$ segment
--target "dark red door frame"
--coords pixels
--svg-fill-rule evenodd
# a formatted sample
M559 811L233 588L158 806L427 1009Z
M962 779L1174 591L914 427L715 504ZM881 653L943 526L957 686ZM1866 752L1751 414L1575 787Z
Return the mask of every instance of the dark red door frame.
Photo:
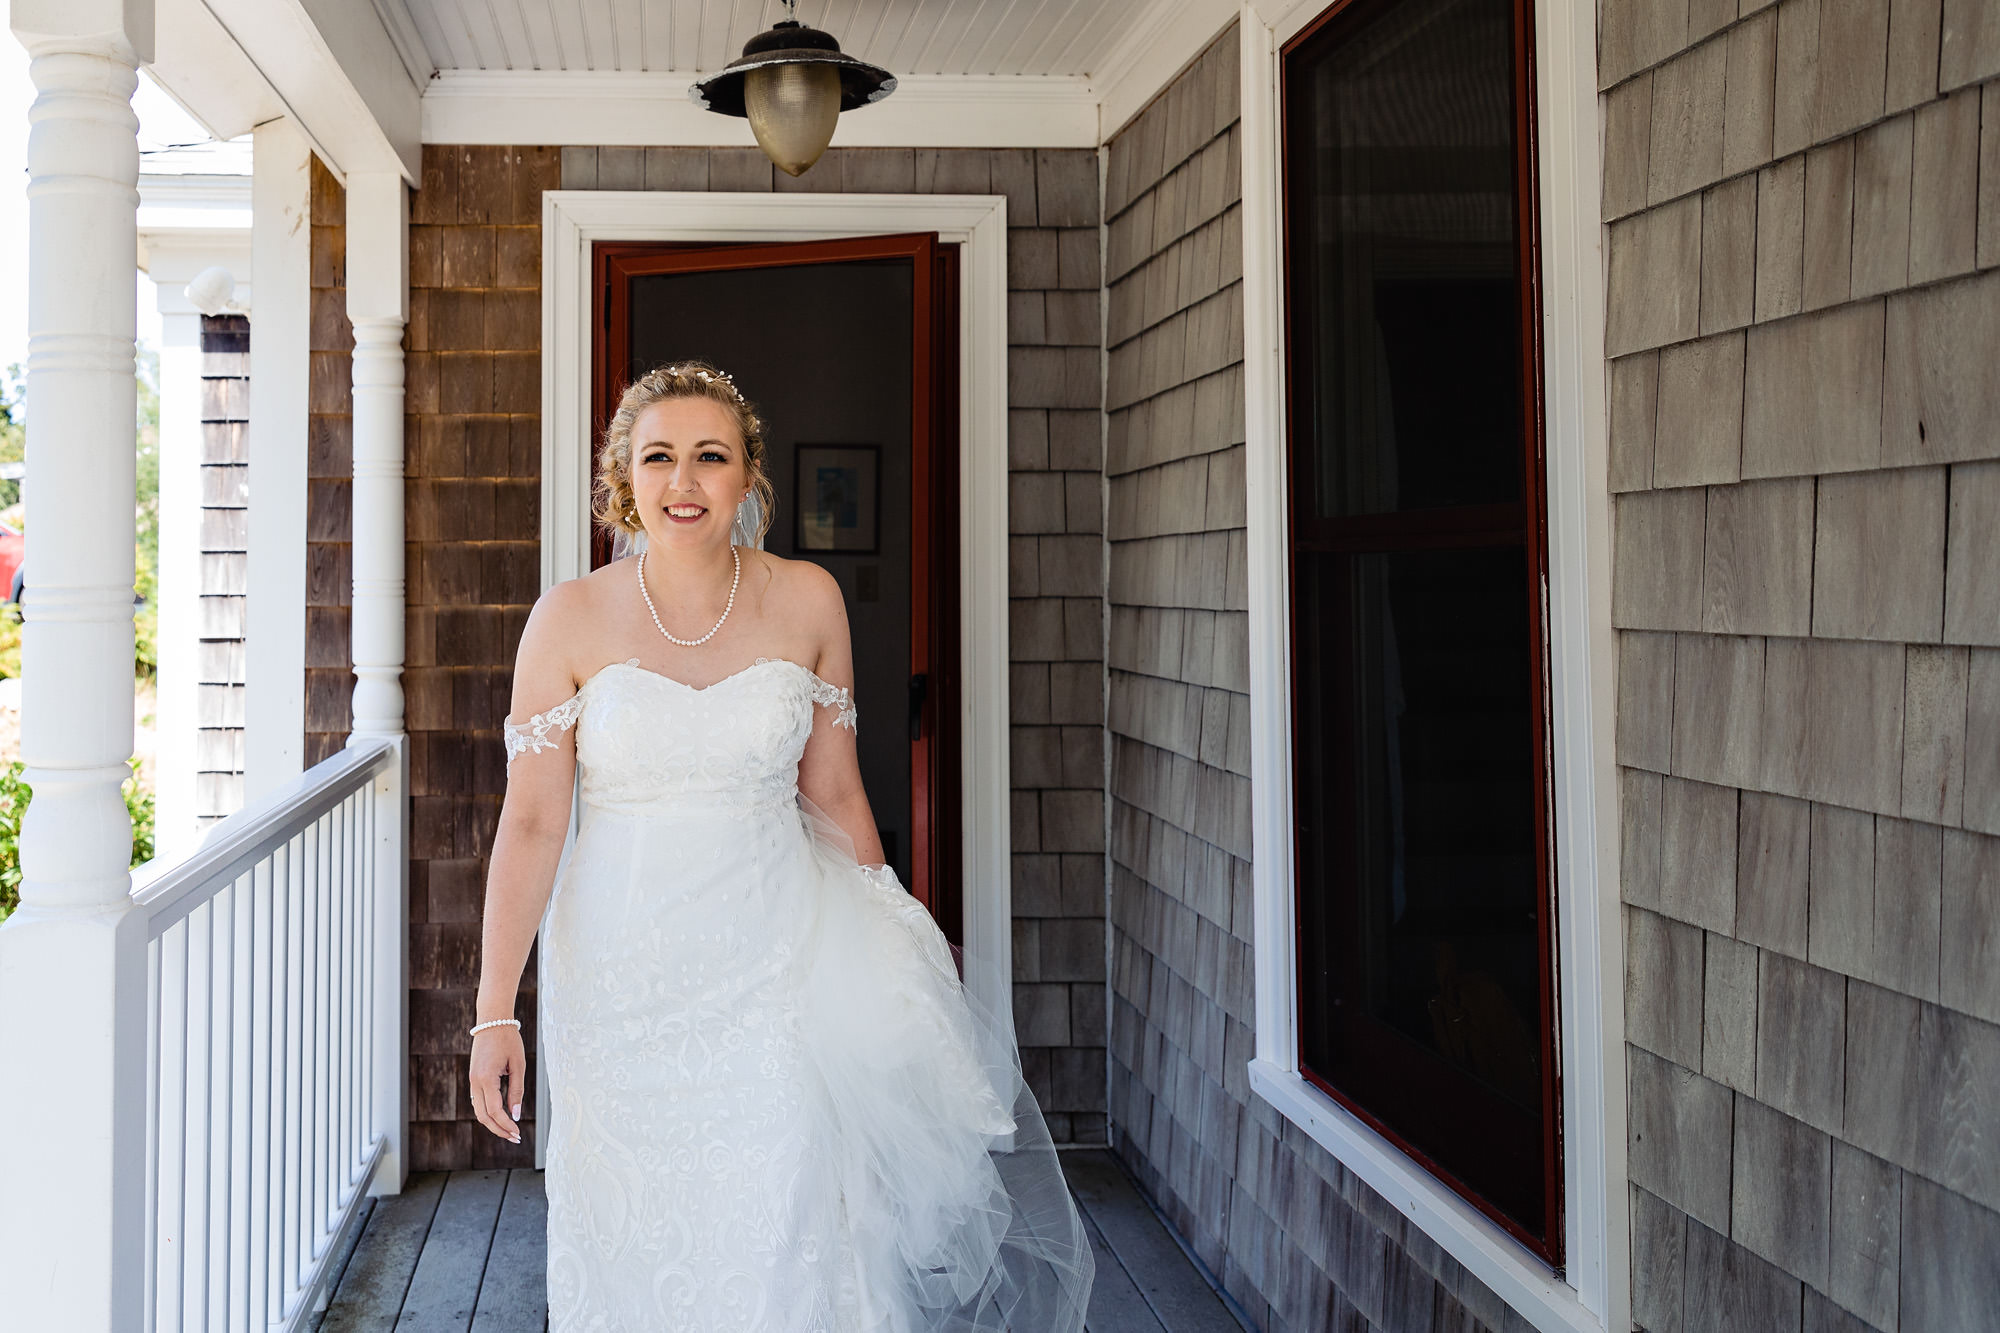
M601 242L593 245L592 434L597 440L626 385L631 343L631 279L651 275L774 268L859 260L907 258L912 263L912 491L910 676L924 685L910 732L912 894L934 914L949 939L962 944L958 613L958 245L940 243L933 232L794 242L731 244L672 242ZM610 536L592 528L591 568L610 560ZM595 482L595 449L585 451L585 494Z

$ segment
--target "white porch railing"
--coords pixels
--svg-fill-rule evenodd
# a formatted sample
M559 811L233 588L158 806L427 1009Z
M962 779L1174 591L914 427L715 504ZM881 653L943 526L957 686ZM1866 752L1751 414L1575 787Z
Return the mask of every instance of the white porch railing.
M198 854L150 878L139 871L133 902L145 919L147 1126L143 1178L118 1180L119 1208L143 1209L145 1330L292 1330L307 1320L364 1195L402 1188L405 1111L406 740L364 738L218 826Z

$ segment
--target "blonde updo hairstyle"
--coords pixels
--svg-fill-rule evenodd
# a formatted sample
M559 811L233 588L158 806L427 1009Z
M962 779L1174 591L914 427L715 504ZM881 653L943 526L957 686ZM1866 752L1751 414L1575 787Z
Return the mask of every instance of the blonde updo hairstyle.
M640 376L625 389L605 429L598 457L592 517L606 528L633 534L643 530L632 492L632 431L638 415L659 402L683 398L708 398L730 411L742 436L750 486L761 506L755 541L760 544L770 526L775 506L775 490L767 472L764 424L753 406L736 388L726 373L699 359L662 364Z

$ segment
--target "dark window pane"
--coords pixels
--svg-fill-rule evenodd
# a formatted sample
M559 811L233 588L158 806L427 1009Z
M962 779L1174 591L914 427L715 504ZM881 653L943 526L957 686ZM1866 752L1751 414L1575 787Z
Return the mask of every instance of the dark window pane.
M1295 312L1295 375L1303 375L1317 426L1310 461L1316 514L1330 516L1517 501L1522 493L1519 461L1521 338L1517 256L1511 4L1501 0L1403 0L1335 24L1341 35L1289 65L1292 149L1287 185L1297 200L1291 260L1310 300Z
M1459 1094L1438 1110L1483 1109L1461 1129L1445 1124L1430 1132L1405 1116L1398 1126L1416 1148L1532 1216L1539 1212L1542 1093L1537 861L1527 582L1520 549L1316 556L1300 561L1301 658L1318 663L1318 689L1301 694L1302 827L1309 829L1299 897L1305 956L1315 962L1303 978L1305 1064L1373 1108L1400 1103L1416 1069L1476 1086L1476 1103ZM1511 1159L1506 1171L1491 1170L1496 1154ZM1388 1052L1386 1070L1370 1053Z
M1301 1068L1552 1259L1559 1257L1547 827L1539 795L1548 769L1542 700L1540 494L1531 358L1523 341L1534 320L1519 223L1524 192L1515 115L1526 86L1514 0L1356 0L1285 54L1291 417Z

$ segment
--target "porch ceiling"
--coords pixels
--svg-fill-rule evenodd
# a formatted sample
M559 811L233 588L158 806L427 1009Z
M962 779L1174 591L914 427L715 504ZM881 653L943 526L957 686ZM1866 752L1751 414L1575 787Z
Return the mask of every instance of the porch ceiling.
M429 64L413 72L423 79L434 69L686 73L715 71L739 54L746 40L786 16L781 0L375 0L387 26L398 35L407 63ZM1120 38L1148 11L1159 7L1154 0L799 0L798 19L836 35L845 51L902 75L1090 75L1098 73Z

